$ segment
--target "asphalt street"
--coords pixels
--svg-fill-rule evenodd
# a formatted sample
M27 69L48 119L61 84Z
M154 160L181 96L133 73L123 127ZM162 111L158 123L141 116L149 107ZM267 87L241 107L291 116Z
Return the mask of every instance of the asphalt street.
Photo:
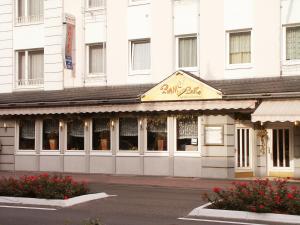
M116 196L93 201L75 206L51 211L38 209L12 208L0 207L0 225L85 225L85 220L89 218L99 218L103 225L214 225L227 224L248 225L253 224L265 225L269 224L278 225L281 223L270 223L242 221L234 221L206 218L187 218L187 214L194 208L206 203L202 199L202 194L206 191L198 189L168 188L162 187L140 186L130 185L92 184L91 187L92 192L104 192Z

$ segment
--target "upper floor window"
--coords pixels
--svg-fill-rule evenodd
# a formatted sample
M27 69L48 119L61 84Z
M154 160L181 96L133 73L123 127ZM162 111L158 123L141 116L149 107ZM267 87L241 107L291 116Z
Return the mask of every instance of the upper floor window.
M106 50L104 42L99 44L95 44L91 45L88 46L88 69L89 69L88 74L92 75L103 74L105 73L106 61Z
M17 54L17 76L18 74L17 81L17 86L34 86L41 85L43 84L44 70L44 51L42 50L31 50L29 51L18 51Z
M131 58L130 56L131 62L131 73L135 74L136 73L149 73L150 68L151 64L150 44L150 39L147 39L143 40L131 41L131 46L130 44L131 50Z
M286 30L286 60L299 60L300 58L300 26L296 27L287 27Z
M197 67L197 37L195 36L189 36L185 37L178 37L177 40L177 55L178 53L177 62L177 67L180 68L193 68Z
M252 32L248 31L246 32L242 32L230 33L229 36L229 51L230 49L229 56L229 64L240 64L251 63L251 33Z
M87 0L87 5L88 9L104 8L105 4L105 0Z
M16 3L16 10L17 18L16 22L19 23L31 23L40 22L43 20L44 10L44 0L17 0Z

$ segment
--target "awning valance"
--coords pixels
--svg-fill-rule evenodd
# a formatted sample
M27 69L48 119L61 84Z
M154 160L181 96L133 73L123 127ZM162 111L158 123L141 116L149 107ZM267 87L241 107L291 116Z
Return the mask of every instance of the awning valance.
M291 122L300 121L300 100L272 100L274 101L268 100L270 101L263 101L252 115L252 122Z
M68 114L91 113L99 113L122 112L147 112L170 111L184 111L207 110L244 110L248 109L252 110L255 109L256 101L254 100L241 100L235 101L217 100L212 101L189 101L167 102L152 102L146 103L124 104L111 104L107 105L85 106L76 106L54 107L40 107L20 108L16 108L0 109L0 116L15 115L30 115L53 114Z

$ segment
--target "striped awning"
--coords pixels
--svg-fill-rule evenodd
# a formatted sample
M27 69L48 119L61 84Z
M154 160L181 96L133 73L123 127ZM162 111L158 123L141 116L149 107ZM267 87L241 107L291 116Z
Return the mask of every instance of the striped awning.
M0 116L15 115L31 115L54 114L69 114L92 113L98 113L121 112L148 112L171 111L183 111L216 110L243 110L247 109L254 110L256 105L256 100L250 100L242 101L240 100L236 101L218 100L213 101L194 101L160 102L139 103L131 104L110 104L104 105L82 106L76 106L54 107L41 107L19 108L12 108L0 109Z
M291 122L300 121L300 100L269 100L267 101L263 101L252 115L252 122Z

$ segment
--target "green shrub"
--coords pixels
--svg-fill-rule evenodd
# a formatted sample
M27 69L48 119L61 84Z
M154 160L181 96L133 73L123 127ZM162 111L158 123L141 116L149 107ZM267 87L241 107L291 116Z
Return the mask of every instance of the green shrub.
M205 197L208 201L212 203L210 208L219 209L229 210L248 211L260 213L276 213L287 214L300 215L300 190L296 186L288 187L286 179L277 179L273 182L267 179L258 179L250 183L242 182L233 182L233 187L227 189L223 189L216 186L213 190L214 194L210 195L206 194Z
M51 176L46 173L40 175L34 176L23 176L18 179L12 178L2 178L0 181L0 196L26 197L36 198L55 199L66 199L86 194L89 192L86 182L78 182L74 181L72 177L68 176L56 175Z

